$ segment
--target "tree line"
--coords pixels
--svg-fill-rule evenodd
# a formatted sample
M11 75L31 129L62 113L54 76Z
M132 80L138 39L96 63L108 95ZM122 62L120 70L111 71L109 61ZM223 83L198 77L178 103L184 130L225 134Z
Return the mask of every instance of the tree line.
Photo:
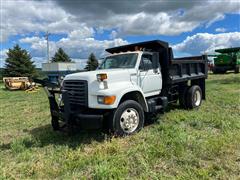
M7 58L5 60L5 64L3 72L3 76L8 77L36 77L37 75L36 67L35 66L31 56L27 51L28 50L22 49L18 44L13 47L13 48L8 50L7 54ZM71 58L66 54L62 48L59 48L52 58L51 57L51 62L73 62ZM95 70L98 66L99 64L97 59L93 52L91 53L88 58L87 63L84 69L88 71Z

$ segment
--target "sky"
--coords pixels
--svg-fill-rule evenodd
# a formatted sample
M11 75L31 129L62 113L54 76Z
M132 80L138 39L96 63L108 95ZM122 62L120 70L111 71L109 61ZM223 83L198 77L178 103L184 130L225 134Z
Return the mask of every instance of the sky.
M61 47L72 59L78 63L81 68L85 66L86 59L92 51L99 59L106 55L105 49L111 47L138 42L157 39L168 42L173 49L175 57L197 55L205 53L212 54L216 48L240 47L240 0L50 0L0 0L0 41L1 45L0 56L0 67L4 67L4 61L7 56L8 49L17 44L28 51L37 67L41 67L42 63L47 62L47 43L45 37L46 32L50 33L49 39L50 53L50 58L54 55L57 49Z

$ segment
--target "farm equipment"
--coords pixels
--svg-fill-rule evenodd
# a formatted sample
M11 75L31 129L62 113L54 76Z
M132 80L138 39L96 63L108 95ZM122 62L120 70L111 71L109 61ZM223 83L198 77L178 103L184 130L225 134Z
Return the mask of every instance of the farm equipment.
M239 73L240 67L240 47L237 47L233 48L219 49L215 50L216 53L220 53L221 54L216 54L214 60L214 65L213 70L212 68L214 74L219 73L226 73L226 71L230 70L234 70L235 73Z
M30 81L28 77L4 77L3 80L5 87L9 90L26 90L27 92L31 91L36 90L37 86L36 88L36 83Z

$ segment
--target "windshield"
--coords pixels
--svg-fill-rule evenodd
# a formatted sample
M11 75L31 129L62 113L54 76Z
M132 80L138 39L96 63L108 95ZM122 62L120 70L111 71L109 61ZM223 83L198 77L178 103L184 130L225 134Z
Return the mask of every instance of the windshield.
M131 53L127 54L123 54L117 55L106 57L100 66L99 69L106 69L123 68L134 68L136 63L138 54L136 53Z

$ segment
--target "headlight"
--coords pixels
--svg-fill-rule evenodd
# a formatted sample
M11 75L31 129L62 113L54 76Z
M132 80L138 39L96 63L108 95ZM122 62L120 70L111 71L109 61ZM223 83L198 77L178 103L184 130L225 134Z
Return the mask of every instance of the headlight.
M115 102L116 98L116 96L97 96L98 103L100 104L111 105Z

